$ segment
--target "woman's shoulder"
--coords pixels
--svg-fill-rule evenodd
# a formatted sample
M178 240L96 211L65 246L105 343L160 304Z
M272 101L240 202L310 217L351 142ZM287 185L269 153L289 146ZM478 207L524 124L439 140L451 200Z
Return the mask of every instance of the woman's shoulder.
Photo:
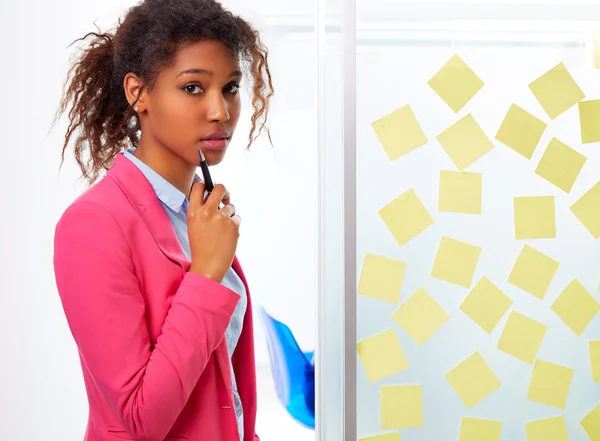
M93 262L98 265L130 265L131 248L128 236L125 232L131 230L131 217L121 211L124 197L107 187L111 186L110 179L104 178L85 191L66 208L56 224L54 234L54 260L55 270L59 270L62 275L68 274L72 267L77 267L80 261L86 261Z
M109 176L104 176L78 196L64 211L57 222L56 229L57 230L64 226L69 226L73 224L92 224L96 227L104 229L117 226L121 221L122 216L127 213L127 206L132 207L126 197L115 182Z

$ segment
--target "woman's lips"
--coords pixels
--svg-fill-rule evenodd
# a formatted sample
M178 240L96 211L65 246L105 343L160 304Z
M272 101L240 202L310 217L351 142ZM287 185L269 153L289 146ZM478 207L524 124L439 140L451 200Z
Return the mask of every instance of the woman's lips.
M224 149L227 145L229 141L230 137L230 132L222 130L220 131L215 131L210 134L206 136L200 141L207 149L212 150L220 150Z
M229 141L227 138L220 138L216 139L204 139L199 142L201 142L203 146L210 150L223 150L227 145Z

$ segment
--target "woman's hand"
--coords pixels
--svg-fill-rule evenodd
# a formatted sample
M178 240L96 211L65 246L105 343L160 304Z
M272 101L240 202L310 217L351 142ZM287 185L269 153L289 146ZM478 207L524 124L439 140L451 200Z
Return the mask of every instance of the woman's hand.
M230 194L222 184L216 184L210 195L204 201L205 186L204 182L198 182L193 185L190 195L187 219L188 231L191 253L191 262L190 271L204 276L220 283L231 266L236 251L239 234L240 218L235 212L235 208L230 202ZM219 208L222 202L224 207Z

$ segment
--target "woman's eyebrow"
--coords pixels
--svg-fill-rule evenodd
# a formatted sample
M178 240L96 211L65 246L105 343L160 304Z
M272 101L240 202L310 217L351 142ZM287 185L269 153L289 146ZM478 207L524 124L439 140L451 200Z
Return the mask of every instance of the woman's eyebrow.
M202 74L211 77L212 77L214 72L199 68L191 68L193 69L188 69L183 71L178 74L176 78L186 74ZM230 77L242 76L242 72L239 70L234 70L230 75Z

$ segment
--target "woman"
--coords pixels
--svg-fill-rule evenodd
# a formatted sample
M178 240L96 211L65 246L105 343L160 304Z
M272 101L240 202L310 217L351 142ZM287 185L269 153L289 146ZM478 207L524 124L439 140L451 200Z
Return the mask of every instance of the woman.
M113 34L88 33L93 39L71 70L57 116L72 104L62 155L76 130L74 152L84 177L93 185L67 209L56 226L54 264L58 290L71 332L78 347L90 409L85 441L124 439L140 441L179 439L216 441L255 440L256 392L251 304L246 281L235 256L240 221L226 189L218 184L207 198L204 184L196 175L200 148L210 166L222 162L240 115L239 91L243 64L248 66L253 80L253 116L249 144L264 127L272 90L266 50L252 26L211 0L147 0L130 9ZM96 183L103 169L108 172Z

